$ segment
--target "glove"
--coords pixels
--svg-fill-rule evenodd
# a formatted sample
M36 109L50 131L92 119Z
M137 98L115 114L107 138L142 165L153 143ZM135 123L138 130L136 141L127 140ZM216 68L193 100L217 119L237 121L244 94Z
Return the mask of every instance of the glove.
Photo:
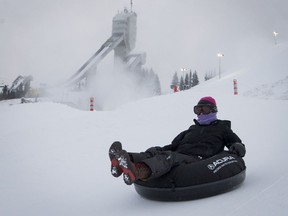
M231 154L236 154L237 156L244 157L246 153L245 145L241 143L237 142L232 144L231 145L229 148L229 152L233 153Z
M152 147L148 148L145 152L149 153L153 156L159 153L159 151L162 151L162 148L158 146L154 147Z

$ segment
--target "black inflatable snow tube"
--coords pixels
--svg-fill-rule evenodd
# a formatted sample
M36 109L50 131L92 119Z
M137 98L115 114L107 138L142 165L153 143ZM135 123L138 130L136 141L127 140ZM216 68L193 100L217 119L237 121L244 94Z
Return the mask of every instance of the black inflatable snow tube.
M246 168L244 160L242 158L225 151L212 157L195 163L183 164L173 169L167 174L159 178L146 181L136 181L134 185L138 194L148 199L163 201L180 201L197 199L212 196L230 191L236 188L245 180L246 174Z

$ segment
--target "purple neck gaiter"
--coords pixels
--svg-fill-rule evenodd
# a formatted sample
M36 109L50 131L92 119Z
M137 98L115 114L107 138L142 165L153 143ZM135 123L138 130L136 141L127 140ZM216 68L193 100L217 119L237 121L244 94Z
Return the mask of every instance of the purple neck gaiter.
M204 115L202 114L198 115L198 117L197 121L198 121L200 125L208 125L212 122L216 120L217 120L217 118L216 113L211 113Z

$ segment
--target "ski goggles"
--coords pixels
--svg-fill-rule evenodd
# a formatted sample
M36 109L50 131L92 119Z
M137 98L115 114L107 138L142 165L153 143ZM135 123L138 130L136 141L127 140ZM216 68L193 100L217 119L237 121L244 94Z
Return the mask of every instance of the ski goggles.
M214 109L215 111L214 107L207 105L197 105L195 106L194 107L194 112L196 115L200 115L201 113L205 115L208 114L212 113L210 112L215 112Z

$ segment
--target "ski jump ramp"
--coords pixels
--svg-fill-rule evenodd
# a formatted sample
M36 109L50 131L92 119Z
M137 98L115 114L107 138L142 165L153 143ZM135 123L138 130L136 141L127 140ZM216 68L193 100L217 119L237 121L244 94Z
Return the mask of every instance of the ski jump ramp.
M118 14L113 17L112 30L112 35L97 51L65 82L65 86L71 88L78 88L81 86L86 86L88 82L92 75L96 73L97 65L114 49L114 59L120 59L128 69L133 71L141 68L146 61L146 57L145 53L135 54L129 54L134 49L136 40L136 25L137 15L135 12L124 9L124 11Z

